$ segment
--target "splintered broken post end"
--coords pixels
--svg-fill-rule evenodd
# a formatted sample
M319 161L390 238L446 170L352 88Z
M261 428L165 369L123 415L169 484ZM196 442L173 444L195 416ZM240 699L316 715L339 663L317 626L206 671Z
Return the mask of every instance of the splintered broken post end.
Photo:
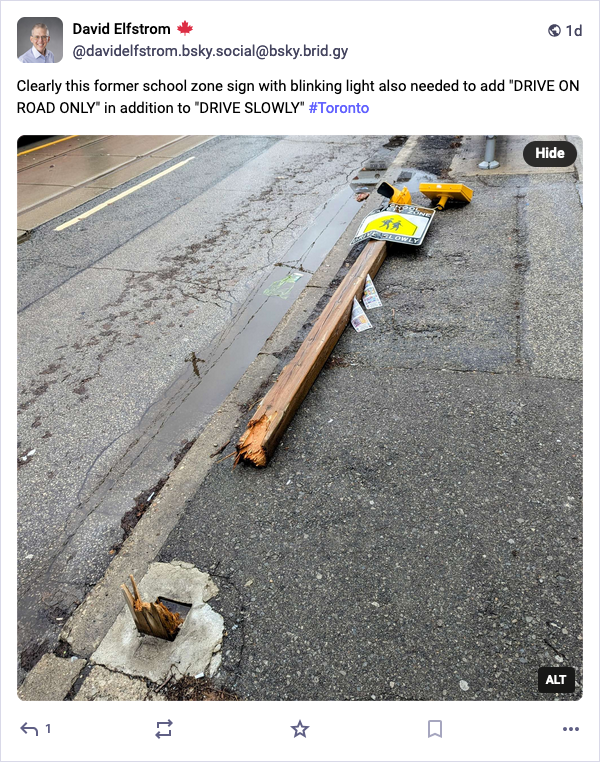
M131 574L130 578L134 592L134 597L125 584L120 585L125 599L138 631L144 634L171 641L175 638L183 620L180 614L170 611L159 599L153 603L143 602L134 578Z
M235 466L241 461L245 461L251 463L257 467L266 467L268 458L263 441L270 424L271 418L264 413L257 419L253 419L249 422L245 431L236 447L237 456L234 464Z

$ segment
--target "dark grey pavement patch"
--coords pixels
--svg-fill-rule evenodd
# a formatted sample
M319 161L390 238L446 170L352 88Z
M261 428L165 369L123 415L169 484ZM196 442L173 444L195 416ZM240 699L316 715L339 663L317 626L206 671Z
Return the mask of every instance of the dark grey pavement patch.
M387 367L414 367L501 372L528 372L548 377L581 378L582 313L581 308L582 217L578 196L572 193L575 179L567 175L546 177L497 177L491 186L478 188L470 206L438 214L420 251L391 250L375 282L384 302L384 309L371 311L371 322L376 326L370 341L358 344L351 333L345 333L338 347L354 353L355 362ZM555 222L562 216L564 225Z
M439 214L421 251L392 250L374 282L385 306L369 313L374 329L359 335L348 328L296 416L267 470L214 465L160 554L163 561L183 557L221 579L219 606L231 638L222 666L224 684L248 699L552 700L537 690L539 666L566 664L578 669L578 691L561 699L572 700L581 696L582 631L581 310L581 210L572 175L481 177L472 205ZM430 144L426 138L408 160L411 167L448 163L448 147L436 147L435 157L420 155ZM286 363L299 343L300 337L278 355ZM564 224L550 224L563 209ZM234 440L248 421L241 418Z
M220 609L229 631L234 624L244 632L239 650L223 660L228 682L240 696L255 699L432 699L537 699L537 669L544 664L556 665L558 652L569 666L581 664L580 390L578 383L486 374L336 368L322 373L267 469L214 467L160 555L164 561L179 555L211 573L225 578L239 596ZM459 689L461 679L468 683L469 691Z

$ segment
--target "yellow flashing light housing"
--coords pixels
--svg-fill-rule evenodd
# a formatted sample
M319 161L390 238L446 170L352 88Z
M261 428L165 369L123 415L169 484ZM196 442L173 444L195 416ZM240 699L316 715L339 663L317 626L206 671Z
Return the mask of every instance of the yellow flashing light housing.
M412 205L412 200L411 195L406 186L401 190L383 181L376 191L380 194L389 199L391 203L399 205Z
M457 183L420 183L419 188L420 192L431 200L437 200L437 204L436 209L442 210L449 200L468 203L472 200L473 190L463 184Z

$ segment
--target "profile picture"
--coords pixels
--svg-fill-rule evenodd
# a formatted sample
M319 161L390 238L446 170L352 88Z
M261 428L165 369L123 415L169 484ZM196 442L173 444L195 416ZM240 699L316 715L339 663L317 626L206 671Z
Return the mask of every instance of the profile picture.
M63 54L63 21L57 17L23 17L17 23L17 51L18 61L22 63L56 63L62 60Z

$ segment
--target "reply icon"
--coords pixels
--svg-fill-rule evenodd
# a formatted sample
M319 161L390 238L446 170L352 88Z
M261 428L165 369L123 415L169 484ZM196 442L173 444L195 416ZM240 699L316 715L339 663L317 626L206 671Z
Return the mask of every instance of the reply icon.
M442 721L438 720L429 720L428 723L428 738L435 736L442 738Z

